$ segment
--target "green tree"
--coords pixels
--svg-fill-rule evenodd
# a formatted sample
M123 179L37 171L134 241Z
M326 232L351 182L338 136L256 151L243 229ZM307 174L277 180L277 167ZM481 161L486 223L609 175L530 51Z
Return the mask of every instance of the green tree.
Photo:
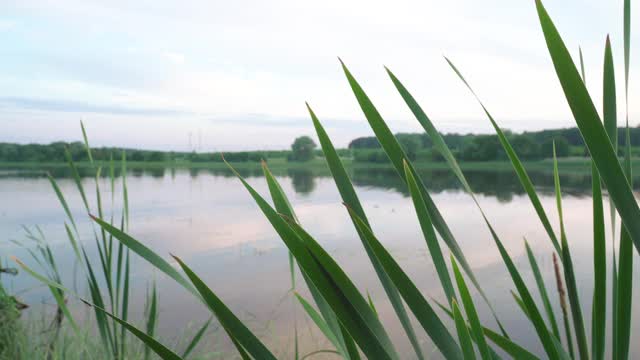
M157 162L161 162L166 161L167 158L166 153L158 151L150 151L152 152L148 152L148 157L147 155L146 161Z
M402 134L398 134L396 137L410 160L415 160L417 153L421 146L421 142L418 136L409 136Z
M511 140L511 144L518 155L521 159L528 160L537 159L541 157L540 149L540 145L537 144L533 138L533 137L526 134L521 135L513 136Z
M471 141L465 144L461 154L461 159L468 161L488 161L502 159L506 157L498 138L496 135L478 135L473 137Z
M292 151L290 158L290 160L297 161L308 161L314 158L314 150L317 146L313 140L308 136L302 136L297 138L296 138L291 147Z
M561 136L556 136L545 140L541 147L541 153L544 158L553 158L553 143L555 140L556 154L557 157L565 157L569 156L570 150L570 146L568 141L565 137Z

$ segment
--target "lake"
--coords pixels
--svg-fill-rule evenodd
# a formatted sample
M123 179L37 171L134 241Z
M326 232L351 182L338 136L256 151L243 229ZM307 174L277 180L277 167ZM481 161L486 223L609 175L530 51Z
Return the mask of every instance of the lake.
M301 354L330 347L291 295L287 250L240 182L226 170L166 169L143 170L130 168L127 179L130 205L130 234L163 256L178 255L193 268L233 311L251 327L280 358L293 358L294 327L299 331ZM301 169L284 169L276 172L278 180L289 197L301 223L339 263L363 293L368 293L403 358L415 358L343 205L332 178L327 173ZM532 328L519 310L510 293L514 286L478 210L449 171L431 170L420 173L510 336L537 354L542 351ZM426 296L445 302L444 297L406 188L393 169L354 168L349 171L376 235ZM9 240L27 241L22 226L40 226L52 248L66 284L70 287L79 276L64 228L65 215L47 178L39 171L0 170L0 258L3 262L13 255L35 266L28 253ZM559 321L561 317L553 271L551 244L530 202L511 171L466 171L466 175L482 206L531 289L536 288L524 248L525 237L534 249ZM134 319L141 319L147 289L156 281L160 302L159 333L168 345L176 342L185 331L191 333L211 315L189 293L133 255L132 270L132 310ZM561 177L566 228L576 270L586 324L590 324L592 283L591 180L588 175L570 174ZM31 316L53 309L55 304L47 289L24 273L14 277L3 276L5 284L31 306ZM63 170L52 171L78 222L83 241L97 260L93 232L74 182ZM554 228L559 229L551 173L536 172L530 174ZM230 354L234 351L224 333L214 328L205 349ZM268 190L260 170L245 170L241 173L255 189L268 198ZM473 293L484 323L495 328L493 319L474 288ZM110 182L103 177L99 182L105 209L111 209ZM83 180L91 205L95 208L94 180L88 176ZM414 320L414 326L427 354L434 348ZM114 195L117 219L121 212L121 184L118 178ZM89 310L74 301L73 313L81 317ZM298 291L310 300L301 277L297 274ZM640 321L633 321L633 334L639 334ZM611 251L611 232L607 221L608 251ZM640 279L640 268L635 260L634 277ZM605 213L608 221L608 201L605 197ZM633 352L638 355L637 344L632 344ZM637 299L639 295L637 285L633 290ZM78 293L87 294L79 284Z

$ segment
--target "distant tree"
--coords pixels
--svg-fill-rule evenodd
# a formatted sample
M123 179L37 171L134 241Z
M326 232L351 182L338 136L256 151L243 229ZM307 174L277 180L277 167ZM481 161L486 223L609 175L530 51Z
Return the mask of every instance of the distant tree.
M553 158L553 143L555 140L556 154L557 157L565 157L569 156L570 150L570 146L568 140L562 136L557 136L553 138L549 138L542 144L541 149L541 153L542 157L547 158Z
M419 137L413 136L401 136L397 135L397 138L405 152L410 160L415 160L417 153L421 146L421 142Z
M137 150L133 150L128 153L127 156L131 161L145 161L144 151Z
M316 146L315 142L308 136L302 136L297 138L296 138L291 147L292 151L290 158L290 160L297 161L308 161L314 158L314 150Z
M478 135L473 137L471 141L465 144L461 153L461 159L468 161L488 161L502 159L506 156L498 139L497 135Z
M162 162L166 160L167 158L167 154L163 152L157 151L152 151L148 153L147 161L158 162Z
M425 156L426 160L432 162L443 162L446 160L445 159L441 152L433 148L426 151Z
M513 136L510 142L516 153L521 159L528 160L537 159L541 158L540 145L536 143L533 137L524 134L522 135Z
M349 143L348 148L351 149L376 149L381 147L381 146L376 137L361 137L353 140Z

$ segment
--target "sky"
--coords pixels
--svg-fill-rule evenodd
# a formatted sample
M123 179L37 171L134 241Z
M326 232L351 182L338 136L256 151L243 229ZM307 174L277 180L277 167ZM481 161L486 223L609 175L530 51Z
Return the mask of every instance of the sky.
M296 136L315 134L304 102L309 102L337 146L346 146L351 139L372 134L340 67L339 56L356 77L394 132L416 132L422 130L386 75L384 66L389 67L412 93L441 132L491 133L491 126L473 97L445 62L444 55L456 64L503 128L519 131L575 126L549 58L532 0L398 0L394 1L352 0L301 1L297 0L193 0L189 1L167 0L2 0L0 6L0 142L40 143L81 140L80 119L84 122L92 145L168 150L223 151L288 148ZM622 26L622 0L545 0L545 5L576 60L581 45L585 59L587 84L596 104L601 104L602 68L605 38L609 33L613 44L619 100L619 119L624 116ZM640 98L640 56L632 47L640 43L638 6L633 8L631 17L630 122L634 127L640 120L640 106L631 100Z

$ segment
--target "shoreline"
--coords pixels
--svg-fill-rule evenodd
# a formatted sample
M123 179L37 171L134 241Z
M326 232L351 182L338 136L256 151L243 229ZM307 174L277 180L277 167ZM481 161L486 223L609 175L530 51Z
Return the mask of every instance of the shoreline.
M228 168L226 164L221 162L145 162L127 161L127 169L203 169L224 170ZM284 170L292 169L329 170L323 158L316 158L307 162L290 162L282 158L267 160L268 168ZM64 168L68 167L68 162L0 162L0 169L11 170L40 170ZM507 160L476 162L458 162L463 170L492 171L509 171L513 169L511 163ZM579 172L591 172L591 163L589 158L564 158L558 160L559 168L566 171ZM348 168L393 169L390 163L355 162L349 158L342 158L343 165ZM528 171L553 171L553 161L549 159L523 162L523 164ZM450 170L447 162L413 162L416 168L422 170ZM260 169L262 164L258 162L230 162L235 169ZM110 166L109 162L103 161L97 161L93 164L86 161L73 163L79 168L89 168L96 165L105 168ZM640 158L636 158L632 160L633 167L640 166ZM120 161L114 161L114 166L119 169Z

